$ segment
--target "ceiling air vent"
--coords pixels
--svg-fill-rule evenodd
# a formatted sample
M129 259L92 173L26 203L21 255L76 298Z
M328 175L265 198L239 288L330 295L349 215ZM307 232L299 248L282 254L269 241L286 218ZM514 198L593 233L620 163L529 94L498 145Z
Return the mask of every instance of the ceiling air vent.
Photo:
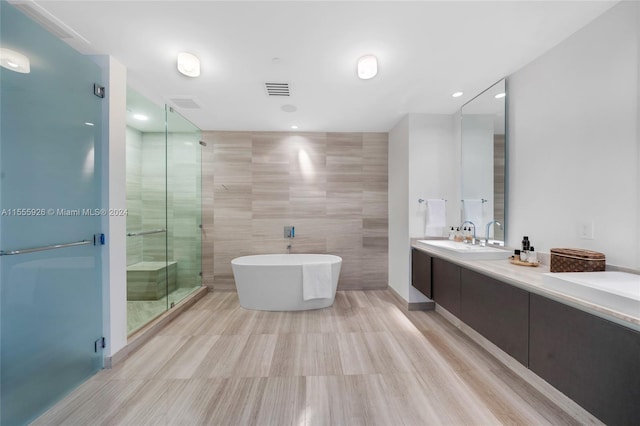
M178 108L185 109L198 109L202 108L200 106L194 99L190 98L170 98L169 101Z
M287 97L290 96L290 91L288 83L265 83L266 88L268 96L283 96Z

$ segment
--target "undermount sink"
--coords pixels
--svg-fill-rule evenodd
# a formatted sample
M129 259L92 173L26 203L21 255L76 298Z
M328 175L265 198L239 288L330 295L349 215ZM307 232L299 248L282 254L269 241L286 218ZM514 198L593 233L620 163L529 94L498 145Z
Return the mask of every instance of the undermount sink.
M418 240L418 242L435 248L440 249L449 254L463 259L476 260L495 260L506 259L511 255L510 251L504 249L488 246L474 245L448 240Z
M610 308L635 317L640 317L640 275L615 271L604 271L600 272L544 273L542 286Z

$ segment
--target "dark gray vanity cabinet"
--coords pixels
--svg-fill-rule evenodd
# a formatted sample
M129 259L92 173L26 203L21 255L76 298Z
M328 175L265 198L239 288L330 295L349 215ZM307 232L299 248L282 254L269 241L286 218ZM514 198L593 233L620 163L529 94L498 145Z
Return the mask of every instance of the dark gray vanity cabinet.
M414 248L412 249L411 280L412 286L418 290L428 298L432 298L431 260L431 256L420 250Z
M440 305L456 317L460 317L460 275L461 267L457 265L439 258L433 256L432 261L432 289L433 299Z
M461 273L460 302L460 319L508 354L524 365L528 365L528 342L529 322L529 292L470 270L462 268Z
M529 368L537 374L608 425L640 425L640 333L636 331L541 296L531 293L530 302L530 349Z

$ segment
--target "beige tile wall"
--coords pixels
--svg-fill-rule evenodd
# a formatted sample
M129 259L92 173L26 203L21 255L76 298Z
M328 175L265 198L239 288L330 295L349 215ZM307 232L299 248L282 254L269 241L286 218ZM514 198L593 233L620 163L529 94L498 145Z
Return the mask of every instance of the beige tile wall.
M203 271L205 284L217 290L235 290L230 262L235 257L252 254L285 253L287 244L292 243L292 253L330 253L343 257L339 289L366 289L387 287L388 225L387 200L387 157L388 133L311 133L203 132L203 139L208 145L203 150ZM296 226L296 237L290 241L283 236L283 226Z
M143 204L142 197L142 135L139 131L127 126L126 131L126 196L128 213L126 221L126 227L127 233L139 232L142 227L142 208ZM126 241L127 251L127 266L132 265L143 261L143 242L141 238L127 237Z

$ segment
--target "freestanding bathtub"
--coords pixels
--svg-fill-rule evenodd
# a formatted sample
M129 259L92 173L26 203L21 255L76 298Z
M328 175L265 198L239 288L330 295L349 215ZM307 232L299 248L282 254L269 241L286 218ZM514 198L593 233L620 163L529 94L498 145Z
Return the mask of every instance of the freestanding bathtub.
M267 254L238 257L231 261L240 304L243 308L255 310L274 311L291 311L317 309L331 306L334 301L342 262L342 258L334 255L316 254ZM331 263L332 281L332 297L319 299L303 300L302 277L302 265L306 263L320 263L327 262Z

